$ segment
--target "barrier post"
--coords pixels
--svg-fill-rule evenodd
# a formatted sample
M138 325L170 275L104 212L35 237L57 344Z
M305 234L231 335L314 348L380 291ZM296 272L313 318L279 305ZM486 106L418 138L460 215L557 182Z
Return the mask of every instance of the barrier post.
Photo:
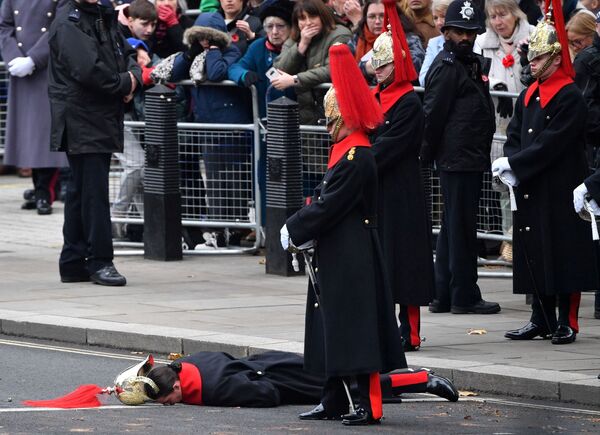
M280 243L280 229L285 223L288 218L302 206L302 162L298 104L284 96L274 101L269 103L267 109L267 166L266 219L266 273L285 276L304 274L304 265L299 257L300 271L294 271L291 264L291 254L283 250Z
M164 85L157 85L145 92L145 116L146 120L145 133L146 155L144 175L144 229L144 256L148 259L167 261L182 259L181 202L179 174L179 160L178 137L175 92Z

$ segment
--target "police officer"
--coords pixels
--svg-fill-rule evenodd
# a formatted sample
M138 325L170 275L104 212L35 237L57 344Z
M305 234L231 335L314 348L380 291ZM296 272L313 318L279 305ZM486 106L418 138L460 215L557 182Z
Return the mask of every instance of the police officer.
M111 154L123 151L123 128L124 104L132 99L133 93L141 82L141 71L136 62L135 52L117 30L117 16L113 9L101 5L95 0L70 0L69 5L60 11L50 29L49 93L52 119L51 147L55 150L66 151L72 173L67 192L63 232L64 243L59 262L61 281L66 282L92 281L102 285L125 285L126 281L114 268L108 188L108 178Z
M489 69L489 60L473 52L474 41L480 28L480 16L482 12L469 0L457 0L449 5L442 30L445 38L444 48L433 61L425 80L424 108L425 118L425 138L421 154L422 159L426 162L435 161L439 173L444 206L443 220L437 241L435 266L436 298L430 305L430 311L435 313L451 311L456 314L492 314L500 311L500 304L483 301L477 282L477 247L476 228L478 207L482 186L483 172L489 169L491 144L495 127L495 112L486 75Z
M421 102L411 83L417 77L394 1L387 0L385 4L386 14L390 22L390 28L376 39L371 60L379 85L373 90L384 112L385 122L372 134L373 149L378 171L378 227L394 302L399 304L400 331L405 351L414 351L420 349L420 306L427 306L434 296L434 276L431 246L431 231L426 205L419 158L419 151L422 141L424 120Z
M552 344L566 344L574 342L579 331L578 314L581 291L597 290L599 284L595 253L588 225L574 213L571 204L574 189L584 180L588 172L585 151L584 123L587 115L587 108L581 92L572 80L574 74L570 60L560 1L554 0L552 21L548 18L538 24L530 37L528 57L535 82L522 92L516 102L514 116L507 129L507 140L504 146L505 157L497 159L492 166L492 171L501 174L515 187L516 211L514 211L513 292L519 294L533 294L531 321L521 328L505 332L505 337L514 340L530 340L538 337L551 338ZM558 319L555 313L558 300Z

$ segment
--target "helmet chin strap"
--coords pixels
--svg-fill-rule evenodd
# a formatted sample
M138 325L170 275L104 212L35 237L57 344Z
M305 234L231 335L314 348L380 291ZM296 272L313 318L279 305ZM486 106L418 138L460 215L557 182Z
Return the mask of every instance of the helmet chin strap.
M390 78L395 69L395 65L390 71L387 76L380 80L378 78L378 83L383 84Z
M559 53L560 52L553 52L542 66L535 74L532 71L532 75L535 79L539 79L542 74L549 68L556 57Z
M333 130L331 134L333 142L336 143L338 142L338 137L341 129L344 124L341 116L339 116L334 122L334 126Z

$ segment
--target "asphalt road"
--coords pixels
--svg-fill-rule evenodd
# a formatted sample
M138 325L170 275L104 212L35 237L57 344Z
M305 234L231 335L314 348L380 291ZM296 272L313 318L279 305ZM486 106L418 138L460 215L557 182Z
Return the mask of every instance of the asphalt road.
M24 400L48 399L65 394L82 384L94 383L103 386L110 386L116 375L143 356L127 352L93 347L80 347L51 342L0 336L0 434L63 433L193 433L222 435L245 434L308 434L339 433L347 434L369 432L415 434L495 434L600 433L600 409L582 409L574 405L497 397L464 397L457 403L451 403L424 395L406 396L402 404L385 404L384 409L385 419L382 425L358 428L343 427L340 422L300 422L296 415L308 409L299 405L265 409L200 407L183 405L165 406L152 404L138 407L123 406L113 397L106 397L101 408L82 410L50 410L25 407L20 403Z

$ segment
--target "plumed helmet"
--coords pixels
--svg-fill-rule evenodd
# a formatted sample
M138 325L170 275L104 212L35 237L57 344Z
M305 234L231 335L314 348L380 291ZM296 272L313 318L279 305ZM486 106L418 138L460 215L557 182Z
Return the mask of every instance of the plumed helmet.
M560 53L562 48L558 38L557 32L553 22L548 19L539 22L531 34L529 42L529 50L527 54L528 61L530 61L540 56L549 53L552 57Z
M324 97L324 112L326 119L326 124L328 125L339 120L342 116L336 97L334 87L330 87Z
M442 27L442 32L448 28L453 27L468 30L475 30L479 31L482 30L482 12L473 1L467 0L455 0L449 5L446 13L444 25Z
M371 61L373 68L377 69L390 63L394 62L393 42L391 32L390 30L382 33L378 36L373 45L373 53Z
M115 386L114 391L118 399L123 403L127 405L139 405L152 400L145 394L145 385L148 384L157 394L159 389L153 380L145 376L154 365L154 360L152 355L148 355L146 359L130 367L117 376L114 382Z

